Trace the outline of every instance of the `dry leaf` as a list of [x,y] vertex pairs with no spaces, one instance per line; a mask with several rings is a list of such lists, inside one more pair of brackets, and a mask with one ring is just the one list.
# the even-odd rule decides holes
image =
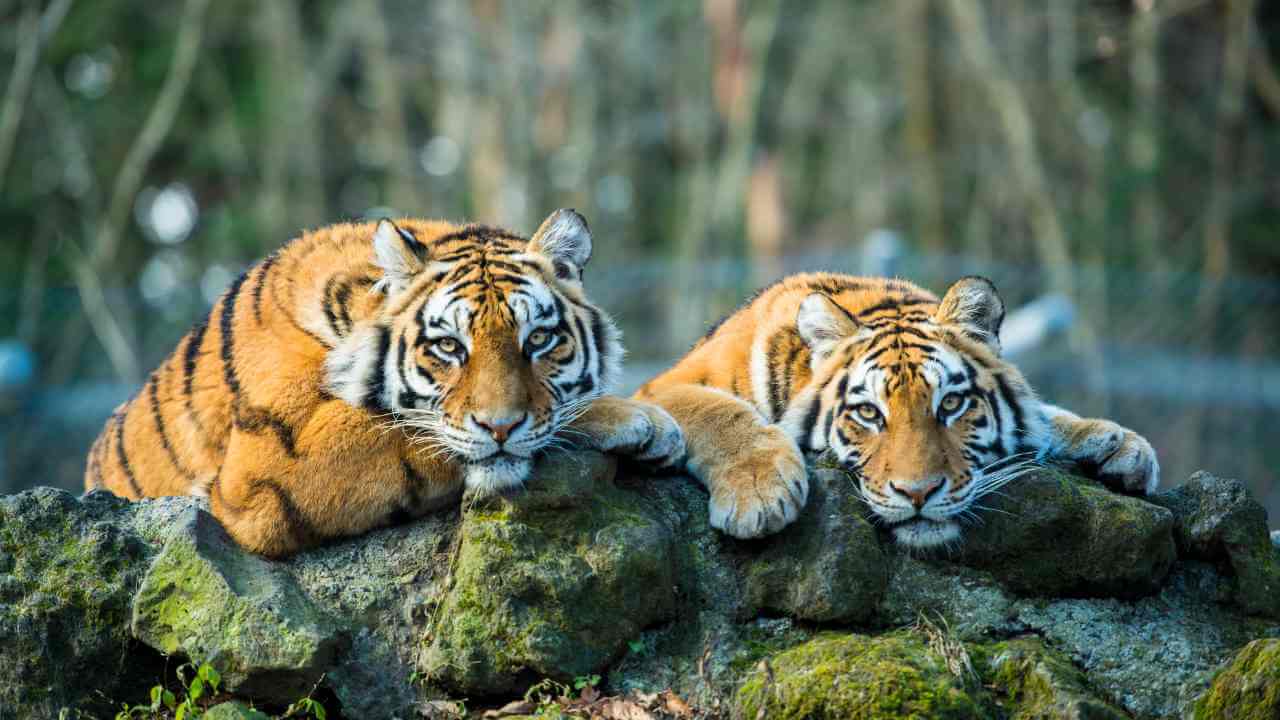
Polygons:
[[536,705],[530,702],[521,700],[511,702],[496,710],[488,710],[483,715],[484,720],[498,719],[513,716],[530,714],[536,710]]
[[684,700],[670,690],[661,693],[662,705],[662,710],[678,718],[693,718],[693,710]]

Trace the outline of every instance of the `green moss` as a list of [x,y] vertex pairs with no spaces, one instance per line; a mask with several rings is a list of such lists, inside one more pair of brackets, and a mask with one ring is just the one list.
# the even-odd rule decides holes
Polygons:
[[572,464],[564,462],[540,468],[528,491],[512,497],[485,499],[464,512],[451,586],[441,604],[420,672],[466,692],[513,692],[532,675],[564,679],[595,672],[626,651],[626,642],[646,626],[669,618],[674,612],[675,575],[670,531],[637,494],[617,488],[611,481],[613,465],[601,456],[587,456]]
[[1068,659],[1046,647],[1038,637],[1026,637],[990,644],[975,644],[968,646],[973,662],[985,685],[998,694],[997,700],[1007,711],[1009,720],[1072,720],[1076,718],[1089,718],[1093,720],[1123,720],[1126,715],[1093,695],[1088,688],[1083,675]]
[[1206,720],[1229,717],[1238,720],[1273,720],[1280,716],[1280,639],[1254,640],[1244,647],[1230,663],[1216,675],[1208,691],[1195,702],[1192,715],[1197,720]]
[[747,677],[735,696],[735,715],[744,718],[766,717],[779,720],[822,719],[876,720],[894,718],[929,719],[988,718],[988,712],[927,648],[917,635],[903,631],[877,637],[854,635],[825,634],[767,660]]

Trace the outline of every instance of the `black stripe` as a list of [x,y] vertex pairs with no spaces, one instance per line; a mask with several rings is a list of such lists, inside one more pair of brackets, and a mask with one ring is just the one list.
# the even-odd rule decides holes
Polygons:
[[207,319],[196,324],[190,332],[188,342],[185,348],[183,366],[183,391],[188,407],[191,408],[191,398],[193,390],[194,375],[199,357],[200,352],[207,329],[208,323]]
[[777,357],[779,352],[779,345],[785,336],[784,332],[778,332],[769,338],[766,350],[766,364],[769,416],[774,423],[778,420],[780,413],[779,409],[780,395]]
[[312,523],[304,515],[288,493],[275,480],[264,478],[249,480],[250,491],[256,494],[264,489],[272,493],[280,506],[290,534],[301,545],[307,545],[319,538],[319,534]]
[[1009,408],[1013,416],[1013,427],[1015,431],[1015,437],[1021,434],[1024,429],[1022,412],[1010,387],[1001,373],[993,373],[993,376],[997,383],[1000,394]]
[[818,451],[819,447],[813,443],[813,429],[816,423],[821,407],[821,398],[819,393],[815,393],[812,401],[806,413],[802,428],[803,433],[804,445],[812,451]]
[[161,411],[158,395],[158,389],[159,381],[157,375],[153,373],[148,383],[150,404],[150,408],[155,428],[160,438],[162,446],[175,469],[189,482],[194,482],[194,474],[182,464],[168,438]]
[[232,396],[232,413],[235,427],[254,434],[267,430],[273,431],[289,457],[297,457],[292,428],[265,408],[246,405],[234,364],[234,331],[233,322],[238,296],[247,277],[247,272],[236,279],[223,298],[219,322],[221,337],[221,356],[224,380]]
[[385,370],[387,357],[390,352],[391,341],[389,328],[382,326],[378,328],[378,352],[376,360],[372,366],[366,381],[367,393],[364,400],[365,407],[371,410],[386,410],[383,400],[385,389]]
[[115,424],[116,451],[117,459],[123,470],[130,487],[136,497],[141,498],[144,494],[135,477],[124,444],[124,423],[127,414],[127,410],[112,416]]
[[278,258],[278,253],[272,253],[265,258],[260,266],[259,278],[253,290],[252,302],[255,319],[260,326],[263,322],[261,312],[261,299],[263,290],[266,284],[268,275]]

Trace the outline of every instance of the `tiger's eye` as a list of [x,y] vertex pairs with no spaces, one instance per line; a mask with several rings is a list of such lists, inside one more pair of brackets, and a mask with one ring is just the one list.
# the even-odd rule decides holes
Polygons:
[[871,422],[878,420],[880,416],[880,411],[875,405],[868,403],[863,403],[858,405],[855,409],[861,419]]
[[940,404],[941,409],[945,412],[954,412],[959,409],[963,402],[963,397],[958,393],[948,393],[942,400]]
[[438,340],[436,344],[440,351],[446,354],[454,354],[460,349],[460,345],[458,341],[450,337],[446,337]]
[[540,349],[549,343],[551,339],[551,334],[544,330],[536,330],[529,335],[526,341],[527,345],[532,349]]

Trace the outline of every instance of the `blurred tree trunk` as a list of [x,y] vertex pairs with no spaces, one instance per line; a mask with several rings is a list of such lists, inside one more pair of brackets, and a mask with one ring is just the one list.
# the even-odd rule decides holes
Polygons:
[[1134,0],[1134,9],[1129,29],[1131,47],[1129,73],[1132,89],[1132,108],[1126,154],[1136,187],[1132,215],[1132,236],[1140,255],[1139,265],[1158,268],[1167,266],[1168,254],[1161,237],[1161,214],[1157,171],[1159,164],[1158,112],[1160,99],[1159,22],[1154,0]]
[[1070,264],[1070,251],[1047,184],[1031,121],[1023,96],[997,58],[987,31],[987,22],[982,10],[973,0],[947,0],[944,4],[962,55],[970,70],[973,81],[978,84],[995,114],[1010,156],[1013,181],[1021,191],[1029,214],[1029,222],[1034,244],[1048,275],[1051,290],[1069,297],[1075,296]]
[[381,200],[402,214],[412,214],[420,201],[415,175],[414,158],[405,120],[405,105],[399,71],[392,55],[391,40],[380,0],[360,0],[352,19],[360,24],[360,57],[372,106],[368,137],[373,159],[385,175]]
[[897,0],[894,4],[894,45],[898,75],[905,101],[905,115],[902,128],[901,143],[907,158],[913,209],[913,225],[923,251],[936,252],[945,247],[940,181],[936,161],[937,152],[931,81],[931,21],[930,4],[925,0]]

